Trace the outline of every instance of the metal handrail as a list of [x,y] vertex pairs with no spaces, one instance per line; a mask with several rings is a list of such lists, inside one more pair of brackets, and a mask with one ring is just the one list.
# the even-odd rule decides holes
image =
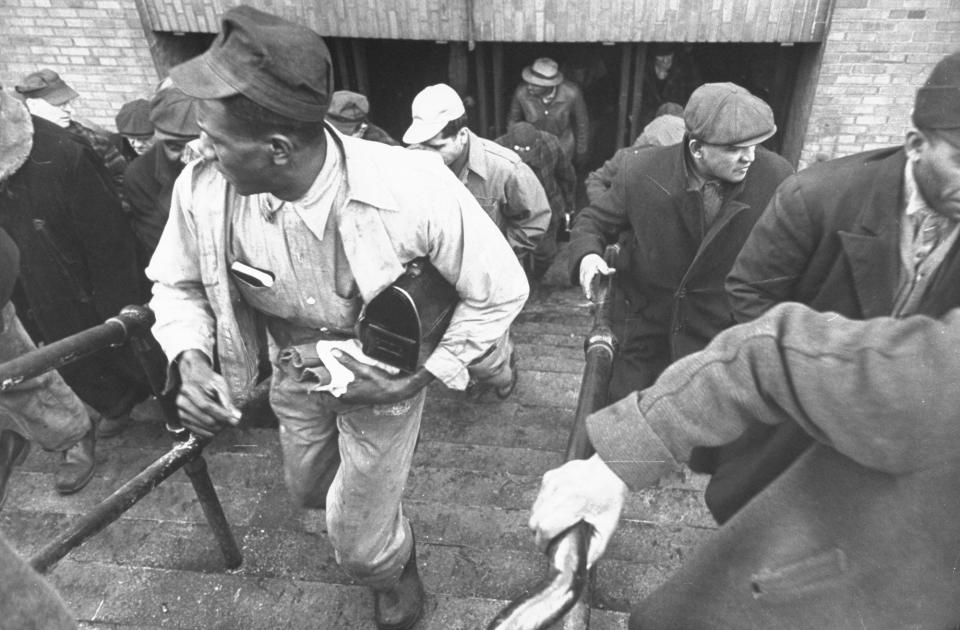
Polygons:
[[[42,548],[28,561],[37,572],[46,572],[73,549],[109,525],[180,468],[185,470],[193,486],[205,516],[223,553],[227,568],[238,568],[242,562],[242,555],[227,522],[202,455],[202,450],[210,440],[191,434],[181,427],[170,396],[163,393],[164,370],[150,357],[149,330],[155,319],[151,310],[143,306],[126,306],[120,313],[101,324],[33,350],[0,365],[0,393],[28,379],[58,368],[106,348],[121,346],[129,342],[143,369],[154,393],[160,401],[170,430],[176,442],[170,451],[152,463]],[[257,387],[238,404],[242,411],[262,398],[262,388]]]
[[[527,594],[510,603],[488,625],[487,630],[544,630],[562,618],[564,630],[579,630],[589,628],[587,550],[592,527],[582,520],[559,535],[549,544],[546,553],[550,559],[550,569],[546,578]],[[574,422],[565,452],[565,461],[590,458],[594,451],[587,434],[585,420],[590,413],[606,405],[613,359],[616,349],[616,340],[610,327],[610,310],[612,306],[612,280],[603,276],[598,283],[595,302],[592,307],[594,322],[585,342],[585,364]]]

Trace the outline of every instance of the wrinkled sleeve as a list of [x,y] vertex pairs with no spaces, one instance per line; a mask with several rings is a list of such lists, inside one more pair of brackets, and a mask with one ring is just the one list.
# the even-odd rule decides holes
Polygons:
[[548,199],[542,185],[528,165],[519,162],[515,165],[513,175],[507,180],[505,188],[506,202],[502,211],[508,222],[506,237],[512,247],[519,250],[533,250],[546,231],[550,223],[551,213]]
[[960,391],[952,383],[960,369],[960,310],[954,310],[940,321],[917,315],[903,320],[884,318],[862,321],[847,320],[834,313],[819,313],[797,303],[779,304],[760,319],[725,330],[704,350],[677,361],[652,386],[590,416],[587,422],[592,443],[605,462],[633,489],[649,485],[675,461],[686,461],[694,446],[718,446],[734,440],[752,423],[797,423],[817,441],[864,466],[896,475],[936,465],[955,457],[960,444],[960,424],[956,420]]
[[794,287],[807,268],[822,235],[821,223],[813,213],[817,210],[806,205],[798,179],[794,175],[783,182],[750,233],[725,282],[725,286],[736,321],[745,322],[756,318],[778,303],[798,299],[794,294]]
[[438,346],[424,364],[425,368],[448,387],[463,390],[468,382],[467,366],[481,355],[506,332],[526,301],[529,289],[525,274],[506,240],[469,192],[446,168],[441,167],[435,177],[436,198],[449,199],[450,203],[432,211],[426,230],[427,245],[433,265],[455,286],[460,298],[449,326]]
[[156,316],[156,323],[151,330],[171,362],[185,350],[199,349],[213,359],[215,348],[215,318],[209,303],[201,274],[200,249],[194,215],[192,183],[195,163],[186,168],[176,180],[172,197],[170,215],[147,271],[147,276],[153,283],[153,295],[150,305]]

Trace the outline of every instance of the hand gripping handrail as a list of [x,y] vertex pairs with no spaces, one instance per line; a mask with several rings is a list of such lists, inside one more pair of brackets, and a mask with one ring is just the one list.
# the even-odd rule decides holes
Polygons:
[[[546,553],[550,559],[550,570],[545,579],[527,594],[515,600],[501,611],[488,626],[486,630],[543,630],[564,617],[564,630],[579,630],[589,628],[587,551],[592,527],[584,521],[580,521],[555,538],[548,546]],[[616,341],[609,324],[612,304],[612,283],[608,276],[599,280],[593,307],[593,325],[585,343],[585,364],[574,423],[566,450],[565,461],[588,458],[594,453],[586,431],[585,420],[589,414],[606,405],[613,358],[616,350]]]
[[[170,396],[163,393],[164,367],[147,341],[149,330],[155,319],[149,308],[141,306],[127,306],[117,315],[96,326],[31,351],[0,365],[0,393],[28,379],[58,368],[108,347],[114,347],[130,343],[164,412],[168,428],[175,436],[175,443],[171,449],[45,545],[28,561],[37,572],[46,572],[73,549],[109,525],[161,483],[181,468],[185,470],[193,486],[204,514],[224,555],[227,568],[236,568],[242,563],[242,555],[229,527],[202,455],[202,450],[209,440],[192,434],[180,427],[176,409]],[[237,404],[242,411],[250,404],[256,403],[262,388],[258,387]]]

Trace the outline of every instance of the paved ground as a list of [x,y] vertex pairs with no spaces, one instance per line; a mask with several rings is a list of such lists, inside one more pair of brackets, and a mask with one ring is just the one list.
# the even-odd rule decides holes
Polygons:
[[[283,487],[276,431],[270,427],[227,430],[205,452],[209,470],[245,558],[240,570],[226,571],[187,477],[179,471],[108,528],[67,556],[48,575],[86,628],[286,629],[373,629],[371,595],[339,570],[324,532],[322,513],[306,513],[293,507]],[[558,264],[513,326],[523,369],[517,392],[507,401],[467,403],[462,395],[432,385],[424,415],[422,437],[406,490],[405,509],[417,530],[419,568],[429,594],[426,614],[417,627],[421,630],[482,629],[501,607],[539,580],[546,570],[545,558],[537,552],[525,524],[543,472],[560,464],[573,417],[583,364],[582,345],[591,320],[579,292],[564,285]],[[702,479],[680,470],[657,486],[630,496],[622,524],[596,574],[591,629],[625,629],[629,602],[652,591],[714,527],[702,504]],[[55,456],[35,450],[13,476],[8,502],[0,516],[0,528],[26,557],[165,451],[169,444],[154,404],[138,407],[135,427],[98,446],[98,476],[78,495],[60,498],[52,489]]]

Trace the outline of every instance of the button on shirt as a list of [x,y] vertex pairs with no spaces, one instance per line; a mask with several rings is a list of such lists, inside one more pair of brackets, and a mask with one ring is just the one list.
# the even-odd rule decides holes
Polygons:
[[299,200],[287,202],[268,194],[258,195],[258,202],[238,207],[231,220],[232,232],[228,260],[237,260],[275,275],[272,287],[255,287],[235,277],[238,287],[249,305],[267,316],[268,330],[280,346],[303,343],[316,340],[319,329],[338,330],[348,335],[362,304],[337,231],[335,215],[331,211],[342,190],[342,160],[335,144],[331,141],[323,167],[308,191]]
[[904,174],[905,209],[901,223],[900,240],[901,272],[892,316],[900,317],[912,314],[916,311],[930,281],[957,239],[960,225],[957,221],[939,214],[929,208],[918,189],[913,174],[912,161],[907,161]]

